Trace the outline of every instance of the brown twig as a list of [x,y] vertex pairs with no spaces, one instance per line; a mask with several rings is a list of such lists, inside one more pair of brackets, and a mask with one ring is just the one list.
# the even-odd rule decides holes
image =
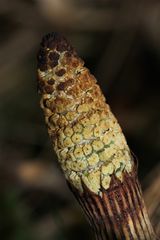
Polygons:
[[160,235],[160,193],[159,189],[160,185],[160,173],[159,175],[160,169],[160,164],[158,164],[147,177],[145,184],[147,186],[144,192],[144,196],[146,204],[148,208],[148,212],[155,230],[156,233],[159,237]]

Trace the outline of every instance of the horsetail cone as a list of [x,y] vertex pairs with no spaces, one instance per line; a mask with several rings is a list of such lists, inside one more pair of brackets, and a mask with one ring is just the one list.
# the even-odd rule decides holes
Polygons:
[[131,153],[121,129],[115,117],[112,113],[94,77],[84,65],[84,62],[78,57],[76,52],[64,37],[59,34],[51,33],[43,38],[38,56],[38,82],[39,90],[42,95],[41,102],[41,107],[44,113],[49,135],[51,139],[53,147],[58,157],[59,162],[71,189],[74,193],[89,219],[91,226],[94,228],[97,239],[156,239],[148,217],[137,178],[137,170],[133,155]]

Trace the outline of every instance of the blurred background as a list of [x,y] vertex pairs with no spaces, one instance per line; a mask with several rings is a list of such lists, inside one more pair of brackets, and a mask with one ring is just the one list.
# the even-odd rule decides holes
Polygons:
[[157,232],[160,232],[160,195],[159,191],[160,183],[159,166],[160,150],[160,96],[159,92],[160,60],[160,0],[137,0],[133,1],[125,0],[0,0],[0,120],[0,239],[7,240],[52,240],[93,239],[90,228],[78,204],[68,189],[63,176],[58,166],[56,157],[53,153],[44,122],[43,114],[39,106],[39,97],[37,93],[36,76],[36,56],[42,36],[48,32],[57,31],[61,32],[68,38],[91,71],[96,77],[114,113],[120,122],[132,150],[139,158],[139,176],[143,189],[150,216]]

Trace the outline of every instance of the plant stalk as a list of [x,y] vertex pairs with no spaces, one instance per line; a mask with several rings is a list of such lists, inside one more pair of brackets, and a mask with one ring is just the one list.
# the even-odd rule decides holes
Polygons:
[[115,117],[109,107],[95,78],[84,65],[83,60],[79,58],[76,52],[64,37],[57,33],[53,33],[47,35],[43,38],[38,56],[38,81],[39,91],[42,95],[41,102],[41,106],[44,112],[46,122],[53,147],[58,157],[59,162],[68,183],[73,193],[84,210],[92,228],[94,230],[96,239],[101,240],[113,239],[122,240],[153,240],[157,239],[155,235],[147,213],[139,183],[137,177],[137,165],[135,159],[130,150],[120,127]]

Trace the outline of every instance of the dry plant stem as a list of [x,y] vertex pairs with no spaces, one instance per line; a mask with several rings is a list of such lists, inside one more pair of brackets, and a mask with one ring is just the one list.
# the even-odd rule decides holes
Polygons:
[[154,229],[157,235],[160,236],[160,193],[159,189],[160,185],[160,174],[159,176],[160,168],[160,164],[157,164],[151,172],[150,172],[145,180],[144,185],[146,186],[145,188],[144,197],[146,204],[148,208],[149,215],[151,219],[151,221],[154,227]]
[[152,228],[146,209],[137,177],[137,167],[118,122],[112,113],[94,77],[84,65],[84,63],[77,55],[75,51],[64,37],[56,33],[52,33],[43,38],[38,56],[38,82],[39,90],[42,95],[41,102],[41,106],[44,111],[45,119],[54,149],[58,157],[59,162],[69,185],[85,212],[91,225],[95,232],[96,239],[102,240],[107,239],[124,239],[131,240],[135,239],[144,240],[154,240],[156,237]]

